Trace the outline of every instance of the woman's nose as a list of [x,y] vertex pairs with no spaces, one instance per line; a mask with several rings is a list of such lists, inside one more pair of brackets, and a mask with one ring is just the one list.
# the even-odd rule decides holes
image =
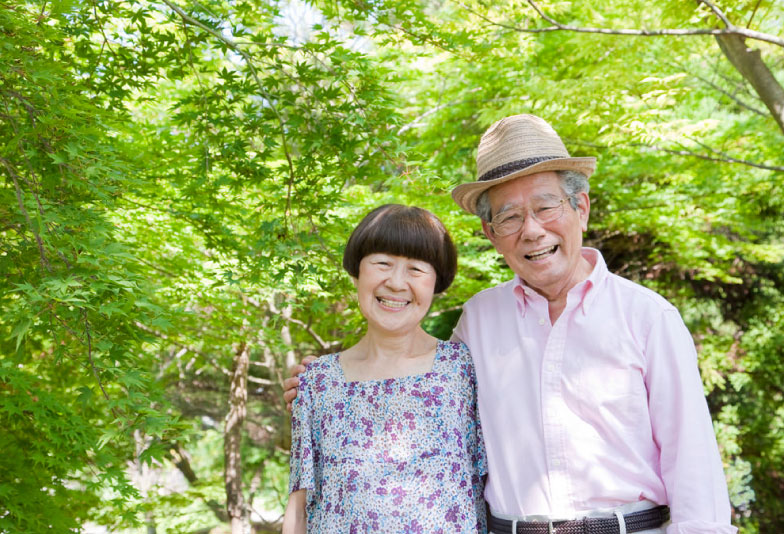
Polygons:
[[406,282],[406,271],[404,266],[396,266],[390,271],[386,282],[389,287],[395,289],[400,289],[405,288]]

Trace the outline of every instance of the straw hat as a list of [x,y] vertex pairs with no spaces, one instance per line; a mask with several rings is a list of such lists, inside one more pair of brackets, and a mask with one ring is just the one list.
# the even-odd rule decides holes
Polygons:
[[459,206],[470,213],[476,214],[476,202],[482,192],[496,185],[524,176],[546,171],[571,170],[579,172],[588,177],[594,172],[597,160],[593,157],[571,157],[560,138],[551,126],[541,118],[527,114],[507,117],[496,122],[485,132],[480,141],[476,158],[477,170],[477,181],[459,185],[452,192],[452,197]]

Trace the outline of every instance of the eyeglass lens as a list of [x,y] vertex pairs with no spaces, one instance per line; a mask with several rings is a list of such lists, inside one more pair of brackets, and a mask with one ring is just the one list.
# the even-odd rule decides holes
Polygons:
[[537,221],[541,223],[551,222],[559,218],[563,215],[565,198],[558,201],[549,200],[533,203],[529,209],[521,208],[513,209],[503,213],[494,218],[491,224],[495,233],[502,236],[513,234],[520,230],[523,226],[525,218],[528,213]]

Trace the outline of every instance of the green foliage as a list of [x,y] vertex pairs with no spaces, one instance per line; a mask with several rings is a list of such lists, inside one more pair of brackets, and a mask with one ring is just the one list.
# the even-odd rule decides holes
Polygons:
[[[96,104],[65,53],[57,57],[40,43],[63,44],[64,35],[57,27],[61,19],[45,25],[28,6],[2,10],[0,97],[3,103],[4,126],[0,147],[0,157],[5,179],[0,191],[3,226],[0,265],[4,280],[0,326],[0,352],[4,353],[2,406],[5,454],[0,484],[5,512],[0,515],[5,532],[79,531],[82,521],[91,517],[93,506],[107,492],[128,500],[137,493],[124,474],[124,463],[132,444],[130,437],[135,429],[162,437],[177,426],[153,404],[161,401],[153,379],[141,370],[150,365],[142,350],[147,340],[136,324],[158,323],[166,313],[151,302],[151,287],[107,216],[133,171],[114,138],[116,115]],[[127,523],[124,510],[120,510],[119,521]]]
[[[784,329],[783,181],[780,167],[784,136],[710,36],[640,37],[559,31],[528,33],[549,26],[528,4],[402,0],[274,3],[260,0],[185,2],[27,1],[0,8],[0,274],[0,426],[0,532],[78,532],[90,521],[116,530],[146,527],[186,533],[224,521],[222,428],[233,356],[243,342],[250,347],[249,401],[243,450],[246,498],[254,508],[254,530],[272,529],[285,500],[288,424],[279,386],[287,366],[306,355],[336,351],[361,337],[363,321],[352,301],[353,287],[340,265],[343,245],[351,228],[372,208],[386,201],[420,205],[440,215],[461,251],[456,283],[436,300],[424,326],[439,337],[448,337],[466,298],[511,276],[472,217],[460,211],[447,194],[456,183],[474,179],[474,151],[485,127],[508,113],[535,113],[552,122],[573,155],[598,157],[587,244],[601,249],[613,271],[654,288],[678,305],[692,331],[726,469],[736,521],[744,533],[777,531],[784,521],[780,499],[784,452],[781,333]],[[607,28],[701,28],[721,26],[707,5],[691,2],[602,1],[537,2],[547,15],[572,26]],[[735,25],[780,36],[784,11],[775,1],[717,4]],[[781,81],[781,48],[749,40]]]
[[73,480],[73,466],[89,461],[88,454],[98,438],[84,419],[72,413],[72,407],[64,404],[57,398],[36,386],[36,378],[16,368],[9,362],[3,362],[0,368],[0,383],[2,387],[2,426],[4,430],[0,440],[0,445],[5,452],[0,459],[1,480],[0,495],[7,511],[0,519],[0,529],[5,532],[41,532],[53,527],[57,530],[76,530],[79,524],[65,510],[72,506],[77,509],[86,507],[90,502],[68,487],[68,482]]

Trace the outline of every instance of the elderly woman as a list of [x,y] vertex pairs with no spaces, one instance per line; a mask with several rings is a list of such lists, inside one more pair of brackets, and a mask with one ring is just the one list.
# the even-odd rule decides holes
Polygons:
[[431,212],[415,207],[384,205],[370,212],[354,230],[345,249],[343,265],[355,283],[359,308],[367,322],[367,331],[359,342],[345,351],[320,357],[300,376],[299,393],[293,406],[289,501],[284,518],[283,533],[390,533],[485,532],[485,518],[482,482],[486,463],[476,407],[475,376],[470,354],[463,343],[442,342],[425,332],[421,325],[435,295],[450,286],[456,271],[456,250],[442,223]]

